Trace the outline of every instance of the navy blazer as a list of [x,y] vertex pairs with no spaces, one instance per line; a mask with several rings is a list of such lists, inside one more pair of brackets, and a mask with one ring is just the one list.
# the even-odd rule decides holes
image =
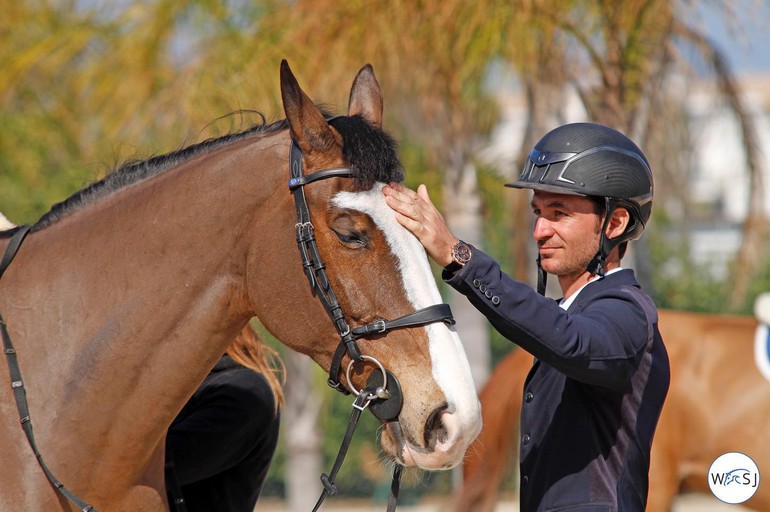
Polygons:
[[[166,444],[167,458],[173,460],[176,478],[181,487],[188,512],[242,512],[254,510],[276,448],[279,434],[280,416],[276,411],[273,392],[264,376],[235,362],[229,355],[223,355],[172,423],[168,431]],[[177,510],[169,495],[170,510]]]
[[582,289],[567,312],[560,307],[558,301],[538,295],[530,286],[503,273],[496,261],[474,247],[472,260],[453,276],[445,271],[443,277],[452,286],[467,297],[501,334],[535,356],[535,362],[524,384],[520,433],[520,499],[522,512],[579,510],[583,512],[616,511],[644,511],[647,499],[650,450],[654,432],[669,387],[670,373],[667,353],[657,326],[657,310],[652,300],[639,286],[632,270],[624,269],[592,281]]

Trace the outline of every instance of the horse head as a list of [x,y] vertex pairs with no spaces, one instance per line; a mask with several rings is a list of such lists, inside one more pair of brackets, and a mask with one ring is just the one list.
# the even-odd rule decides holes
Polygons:
[[[313,358],[320,366],[330,372],[330,380],[355,394],[369,385],[371,377],[389,381],[386,395],[394,393],[389,413],[376,414],[385,426],[381,441],[385,453],[403,465],[435,470],[455,467],[480,429],[480,409],[466,356],[457,333],[441,313],[441,297],[424,250],[416,238],[396,221],[395,214],[386,204],[381,189],[387,182],[403,179],[393,140],[382,130],[383,104],[381,89],[370,65],[361,68],[350,89],[348,115],[329,119],[301,89],[285,60],[281,68],[281,91],[290,140],[296,159],[291,165],[302,169],[292,180],[298,219],[290,234],[296,234],[299,250],[275,239],[272,249],[288,270],[276,276],[276,271],[255,280],[250,296],[264,296],[265,278],[271,282],[271,304],[309,304],[291,318],[271,318],[268,304],[254,304],[255,311],[265,325],[281,342]],[[403,397],[403,405],[394,403]],[[427,322],[418,318],[427,315]]]

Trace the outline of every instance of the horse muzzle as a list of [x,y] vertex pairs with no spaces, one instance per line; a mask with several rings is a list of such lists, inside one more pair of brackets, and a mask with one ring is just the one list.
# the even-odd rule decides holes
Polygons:
[[399,421],[388,422],[382,437],[382,445],[384,450],[404,466],[421,468],[427,470],[445,470],[454,468],[461,463],[469,445],[478,435],[481,429],[480,407],[477,415],[465,415],[443,404],[429,414],[419,437],[410,431]]

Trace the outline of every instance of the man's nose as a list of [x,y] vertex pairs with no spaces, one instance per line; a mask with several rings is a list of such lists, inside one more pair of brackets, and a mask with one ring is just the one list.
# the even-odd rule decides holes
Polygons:
[[534,238],[538,241],[546,239],[552,235],[553,231],[551,223],[546,219],[542,217],[538,217],[535,221],[533,230],[533,234]]

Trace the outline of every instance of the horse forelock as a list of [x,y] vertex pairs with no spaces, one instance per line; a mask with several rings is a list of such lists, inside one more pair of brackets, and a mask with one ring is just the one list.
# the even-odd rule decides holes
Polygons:
[[343,140],[343,157],[351,167],[356,169],[355,175],[356,185],[359,190],[367,190],[372,188],[376,182],[386,183],[403,181],[404,177],[401,164],[397,154],[397,142],[385,131],[372,125],[360,116],[351,116],[337,117],[330,120],[330,124],[339,132]]

